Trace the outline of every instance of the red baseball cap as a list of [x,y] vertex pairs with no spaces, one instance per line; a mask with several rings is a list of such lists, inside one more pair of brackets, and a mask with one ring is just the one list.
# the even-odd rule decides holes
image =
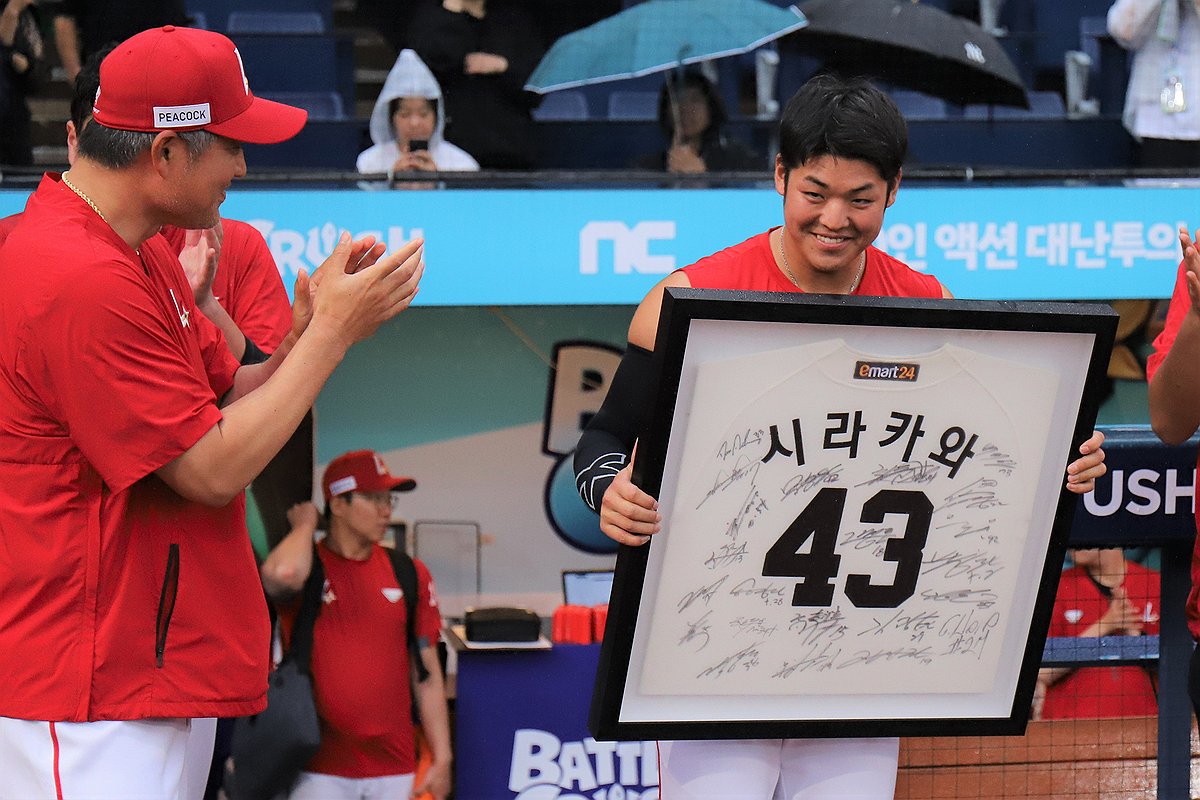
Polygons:
[[386,464],[378,454],[370,450],[360,450],[346,453],[334,459],[326,468],[322,481],[322,487],[326,503],[332,497],[353,491],[366,492],[397,491],[410,491],[416,487],[416,481],[410,477],[398,477],[391,475]]
[[120,44],[103,60],[100,70],[100,83],[93,109],[94,119],[103,126],[119,130],[150,132],[166,130],[205,130],[241,142],[264,144],[282,142],[298,133],[307,119],[307,111],[252,95],[239,52],[232,41],[220,33],[171,25],[140,32]]

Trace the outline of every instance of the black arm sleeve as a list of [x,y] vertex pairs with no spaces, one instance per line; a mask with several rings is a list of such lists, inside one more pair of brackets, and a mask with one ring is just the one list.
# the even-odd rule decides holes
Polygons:
[[577,488],[582,499],[592,510],[598,512],[605,492],[617,474],[627,464],[635,442],[644,425],[650,402],[652,375],[652,352],[629,343],[601,407],[586,427],[575,450],[574,461]]
[[239,364],[245,366],[265,362],[270,356],[263,351],[247,336],[243,334],[245,343],[245,349]]

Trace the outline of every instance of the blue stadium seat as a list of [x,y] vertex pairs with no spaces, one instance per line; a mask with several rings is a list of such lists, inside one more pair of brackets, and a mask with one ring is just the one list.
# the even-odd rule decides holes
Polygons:
[[904,116],[910,120],[943,119],[947,117],[947,105],[944,100],[913,90],[896,89],[891,91],[890,95]]
[[1100,39],[1108,36],[1106,18],[1102,16],[1086,16],[1080,18],[1079,23],[1080,45],[1079,49],[1091,58],[1092,64],[1090,75],[1093,80],[1099,77],[1101,61],[1101,52]]
[[1033,5],[1036,59],[1036,71],[1048,71],[1052,74],[1062,69],[1064,52],[1077,48],[1080,27],[1080,19],[1084,17],[1104,15],[1112,4],[1112,0],[1039,0]]
[[201,11],[188,12],[191,27],[206,30],[210,30],[206,13]]
[[613,120],[657,120],[658,99],[658,92],[648,91],[638,91],[616,90],[609,95],[608,102],[608,119]]
[[252,90],[257,93],[280,92],[330,91],[339,89],[337,40],[331,35],[291,34],[236,34],[231,37],[239,49]]
[[336,92],[264,92],[258,93],[264,98],[306,109],[309,114],[309,119],[316,121],[342,120],[346,119],[342,97]]
[[1089,94],[1099,101],[1101,114],[1121,115],[1124,106],[1128,82],[1131,53],[1122,47],[1108,34],[1105,16],[1082,16],[1079,21],[1079,49],[1090,57],[1092,62],[1089,72]]
[[198,12],[204,15],[209,29],[221,32],[227,32],[230,15],[235,13],[256,12],[271,13],[285,11],[290,13],[303,12],[315,12],[321,17],[323,31],[332,31],[332,0],[185,0],[185,7],[190,15],[194,15]]
[[532,115],[535,120],[542,121],[548,120],[575,121],[588,119],[589,114],[586,96],[580,91],[567,90],[550,93],[544,96],[540,105],[532,111]]
[[334,169],[350,171],[354,170],[356,156],[371,142],[366,133],[365,121],[347,119],[338,121],[312,120],[295,137],[283,143],[267,145],[244,145],[246,161],[256,171],[270,169],[293,171],[300,169]]
[[1065,109],[1062,97],[1057,91],[1034,91],[1029,93],[1030,109],[1024,109],[1007,106],[992,106],[985,104],[970,104],[964,107],[964,117],[972,120],[989,119],[1065,119]]
[[228,17],[227,34],[325,34],[325,23],[321,15],[314,11],[263,11],[231,11]]
[[1099,61],[1099,48],[1098,39],[1108,35],[1106,16],[1083,16],[1079,20],[1080,49],[1091,57],[1095,61]]

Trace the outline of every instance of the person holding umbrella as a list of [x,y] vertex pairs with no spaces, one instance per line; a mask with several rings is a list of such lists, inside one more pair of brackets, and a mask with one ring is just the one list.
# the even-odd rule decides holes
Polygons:
[[687,69],[677,73],[670,73],[661,90],[658,107],[658,122],[668,141],[668,149],[640,157],[635,163],[637,167],[687,174],[717,171],[755,170],[761,166],[761,159],[741,141],[726,137],[721,129],[728,116],[715,86],[697,69]]
[[[935,277],[917,272],[871,245],[882,227],[885,211],[895,201],[907,148],[907,125],[891,98],[865,80],[819,75],[805,84],[787,104],[782,115],[774,174],[775,188],[783,198],[783,224],[668,275],[641,302],[630,326],[628,347],[603,404],[580,439],[574,461],[580,496],[600,517],[601,531],[623,545],[644,545],[661,527],[656,500],[631,482],[633,450],[651,400],[652,358],[663,289],[673,287],[935,298],[952,296]],[[737,741],[721,740],[660,742],[659,748],[662,797],[670,799],[807,800],[842,798],[889,800],[894,796],[898,750],[898,739],[813,739]],[[1077,494],[1092,490],[1095,479],[1105,473],[1102,434],[1096,433],[1079,447],[1082,457],[1068,465],[1066,487]]]

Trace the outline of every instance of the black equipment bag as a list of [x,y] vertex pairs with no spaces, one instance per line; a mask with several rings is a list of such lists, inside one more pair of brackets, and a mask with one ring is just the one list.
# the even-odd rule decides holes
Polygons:
[[233,770],[231,792],[231,800],[272,800],[277,796],[289,793],[301,771],[320,747],[320,732],[310,676],[310,665],[315,621],[320,609],[324,580],[318,555],[314,550],[312,571],[303,588],[301,606],[296,618],[287,654],[269,677],[266,709],[257,715],[239,718],[235,724],[232,742]]

